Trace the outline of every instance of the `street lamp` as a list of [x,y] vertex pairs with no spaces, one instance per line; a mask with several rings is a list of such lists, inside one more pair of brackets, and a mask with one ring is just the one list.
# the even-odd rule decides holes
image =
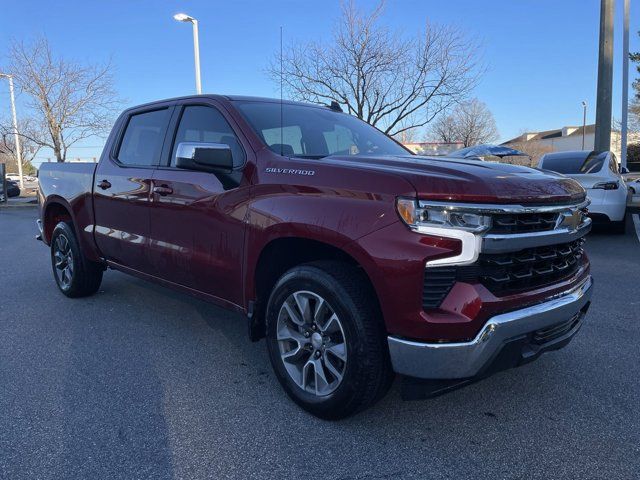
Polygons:
[[586,118],[587,103],[586,101],[582,101],[581,103],[583,108],[583,117],[582,138],[582,146],[581,150],[585,150],[585,138]]
[[18,168],[19,181],[20,189],[24,191],[24,184],[22,172],[22,159],[19,136],[18,129],[16,112],[15,103],[13,81],[13,75],[0,73],[0,78],[7,78],[9,82],[10,98],[14,135],[15,148],[16,152],[16,157]]
[[195,66],[195,72],[196,88],[197,94],[201,94],[200,62],[199,53],[198,21],[194,18],[184,13],[176,13],[173,17],[176,21],[183,22],[191,22],[193,29],[194,52]]

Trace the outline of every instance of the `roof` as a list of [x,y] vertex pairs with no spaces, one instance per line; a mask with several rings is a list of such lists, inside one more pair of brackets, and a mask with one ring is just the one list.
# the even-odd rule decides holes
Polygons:
[[[573,136],[582,136],[582,126],[565,126],[559,129],[555,129],[538,132],[526,132],[516,137],[502,143],[501,145],[505,145],[513,143],[559,138],[563,136],[562,133],[564,129],[568,128],[575,129],[573,132],[566,136],[568,137]],[[585,134],[593,134],[595,131],[595,124],[590,124],[585,126]],[[525,139],[525,135],[533,135],[530,139]]]
[[141,107],[152,106],[159,103],[172,102],[182,100],[205,98],[210,98],[216,100],[239,101],[248,101],[270,103],[281,103],[289,105],[298,105],[310,107],[327,108],[328,106],[285,99],[282,100],[273,98],[235,95],[207,94],[201,94],[199,95],[191,95],[160,99],[142,104],[135,105],[131,107],[127,108],[127,110],[140,108]]

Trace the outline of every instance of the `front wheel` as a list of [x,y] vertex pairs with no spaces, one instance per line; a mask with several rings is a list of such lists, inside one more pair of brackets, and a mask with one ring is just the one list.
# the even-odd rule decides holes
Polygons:
[[97,291],[101,284],[103,273],[102,265],[90,261],[85,258],[81,251],[72,226],[65,222],[61,222],[56,225],[51,238],[51,258],[53,273],[58,287],[63,294],[72,298],[91,295]]
[[383,323],[371,288],[361,272],[349,265],[336,262],[318,262],[292,268],[279,279],[271,295],[267,307],[267,344],[271,362],[278,379],[289,396],[301,407],[320,418],[329,419],[345,418],[371,405],[385,394],[393,379]]

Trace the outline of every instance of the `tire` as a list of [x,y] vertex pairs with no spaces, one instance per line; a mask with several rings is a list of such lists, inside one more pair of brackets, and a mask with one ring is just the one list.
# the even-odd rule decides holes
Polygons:
[[51,259],[54,278],[58,287],[62,293],[68,297],[73,298],[88,296],[93,294],[99,289],[102,279],[104,269],[102,265],[88,260],[84,256],[81,251],[72,225],[65,222],[59,222],[53,232],[51,242]]
[[612,221],[610,224],[610,231],[615,234],[625,235],[626,231],[626,220],[624,219],[620,221]]
[[[266,315],[267,348],[274,371],[283,388],[293,401],[308,412],[322,419],[335,420],[350,416],[372,405],[386,394],[394,378],[388,351],[386,330],[376,302],[371,299],[375,295],[363,273],[354,267],[339,262],[323,261],[298,266],[285,273],[276,284],[269,298]],[[305,310],[308,314],[305,322]]]

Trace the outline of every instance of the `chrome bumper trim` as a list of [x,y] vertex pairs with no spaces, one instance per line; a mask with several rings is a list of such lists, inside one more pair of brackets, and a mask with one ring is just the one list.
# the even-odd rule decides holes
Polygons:
[[505,342],[515,337],[548,327],[569,319],[578,314],[591,299],[593,282],[590,276],[579,285],[542,303],[525,308],[492,317],[472,341],[453,343],[424,343],[411,341],[391,336],[387,337],[393,368],[397,373],[413,377],[428,379],[455,379],[472,377],[479,373],[501,348]]
[[519,251],[527,248],[540,247],[570,242],[578,239],[586,235],[591,229],[593,221],[589,218],[585,218],[583,222],[576,230],[560,229],[538,232],[504,235],[487,235],[483,237],[481,251],[483,253],[502,253]]
[[591,202],[587,199],[579,203],[566,204],[560,205],[535,205],[535,206],[523,204],[481,204],[448,202],[442,202],[423,200],[419,200],[420,207],[437,207],[443,210],[469,212],[485,214],[515,214],[538,213],[549,213],[586,208]]

